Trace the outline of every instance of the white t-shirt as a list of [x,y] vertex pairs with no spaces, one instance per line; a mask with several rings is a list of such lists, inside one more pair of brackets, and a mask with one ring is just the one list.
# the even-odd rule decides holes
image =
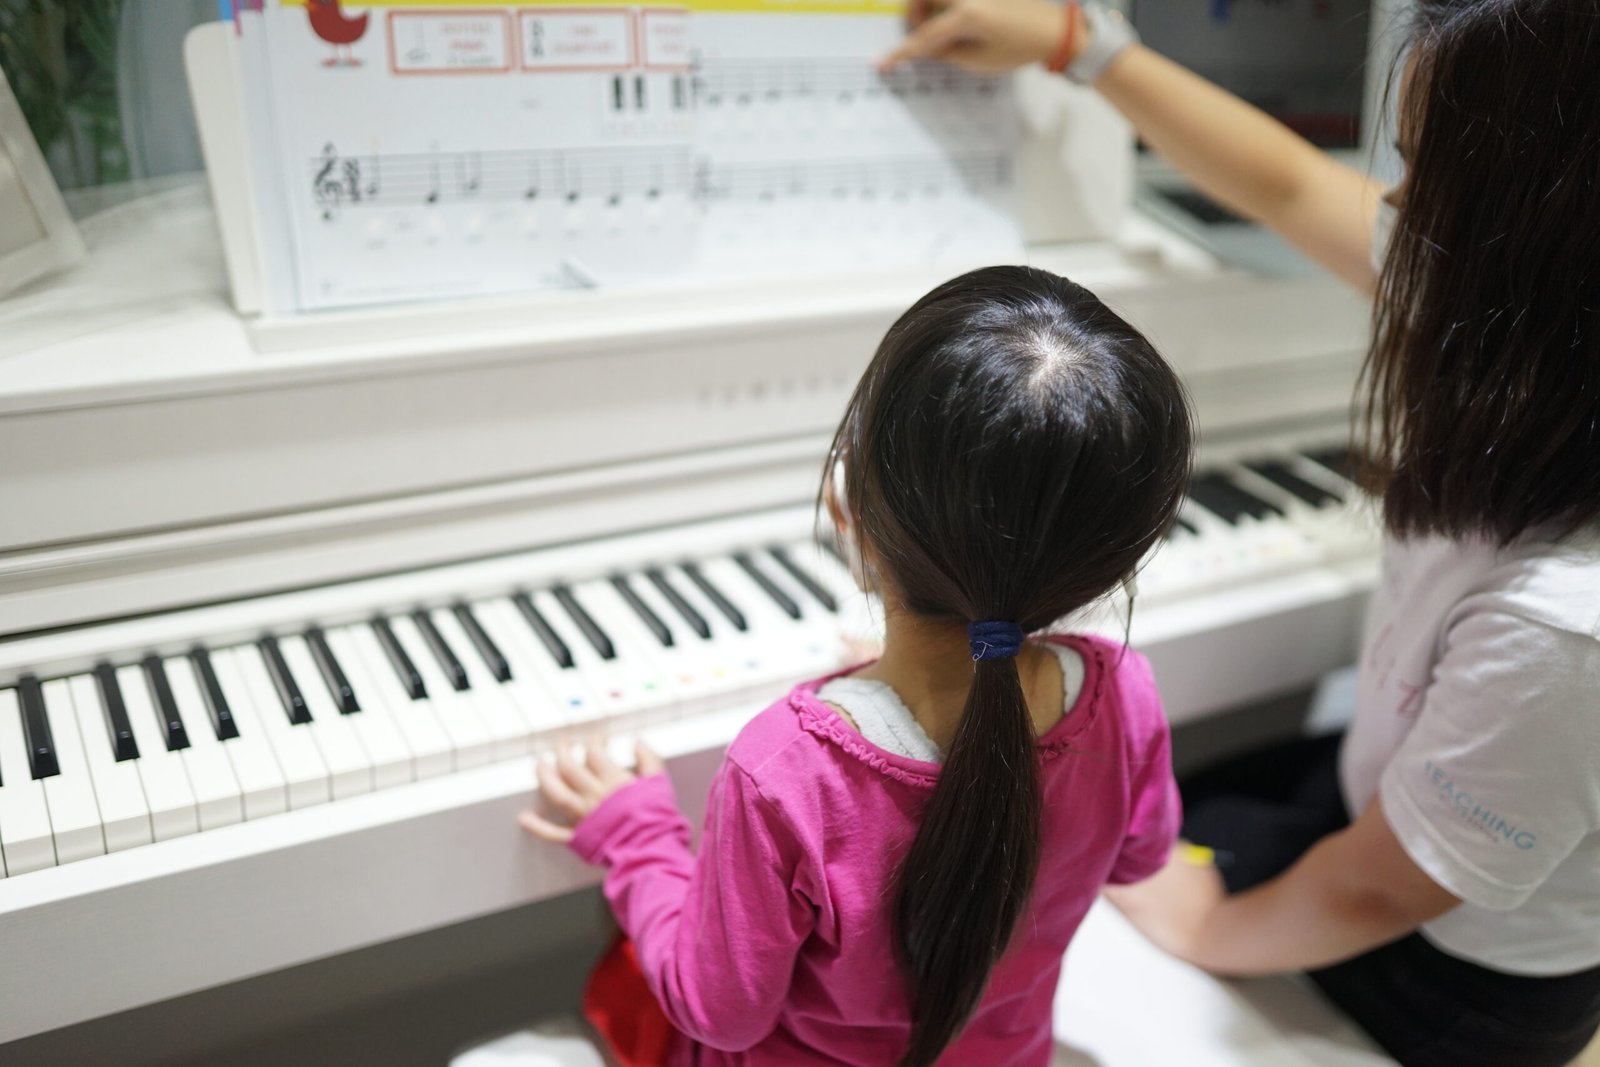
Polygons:
[[1420,538],[1386,545],[1382,578],[1370,609],[1354,720],[1340,758],[1344,799],[1354,815],[1379,795],[1387,821],[1411,858],[1438,883],[1463,899],[1464,904],[1423,927],[1423,935],[1446,952],[1504,972],[1532,975],[1567,974],[1600,964],[1600,530],[1556,542],[1531,535],[1502,550],[1489,542]]

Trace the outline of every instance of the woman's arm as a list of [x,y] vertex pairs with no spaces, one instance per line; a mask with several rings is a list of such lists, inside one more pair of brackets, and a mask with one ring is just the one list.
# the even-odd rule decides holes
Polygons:
[[[1371,292],[1377,283],[1369,252],[1382,185],[1338,162],[1265,113],[1149,49],[1136,44],[1121,51],[1093,86],[1126,117],[1142,138],[1214,200],[1273,229],[1336,274],[1363,291]],[[913,8],[913,28],[901,46],[884,61],[890,66],[907,59],[939,58],[975,70],[1004,70],[1047,59],[1057,48],[1065,29],[1061,6],[1046,0],[955,0],[931,16],[926,8]],[[1076,32],[1080,41],[1087,37],[1088,25],[1079,17]]]
[[1231,975],[1250,975],[1312,969],[1335,963],[1399,938],[1457,906],[1461,899],[1440,886],[1405,853],[1376,801],[1350,827],[1319,842],[1284,874],[1250,891],[1227,897],[1214,867],[1195,865],[1177,855],[1160,874],[1138,885],[1108,889],[1108,897],[1160,948],[1211,971]]

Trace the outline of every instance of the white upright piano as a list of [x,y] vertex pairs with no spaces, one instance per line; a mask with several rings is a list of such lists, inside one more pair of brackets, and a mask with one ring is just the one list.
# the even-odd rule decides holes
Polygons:
[[[815,534],[813,509],[826,444],[856,377],[892,318],[950,271],[916,271],[693,291],[557,293],[471,306],[327,315],[304,337],[288,327],[262,352],[229,306],[205,188],[179,183],[88,223],[89,263],[0,306],[0,931],[0,1043],[553,896],[597,878],[562,851],[521,836],[513,817],[534,791],[531,755],[563,737],[641,730],[667,758],[693,816],[726,741],[792,682],[839,665],[843,633],[870,627],[871,609]],[[1196,482],[1178,527],[1142,571],[1130,640],[1153,660],[1175,723],[1302,687],[1353,657],[1358,612],[1375,574],[1376,534],[1342,471],[1352,385],[1366,339],[1367,307],[1328,279],[1267,280],[1230,271],[1173,235],[1135,217],[1114,241],[1030,248],[1029,260],[1090,286],[1149,334],[1186,377],[1202,430]],[[1125,603],[1086,623],[1121,634]]]

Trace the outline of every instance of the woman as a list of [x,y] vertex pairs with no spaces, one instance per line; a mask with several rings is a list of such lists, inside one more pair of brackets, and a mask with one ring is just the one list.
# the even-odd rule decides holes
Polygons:
[[1399,95],[1398,143],[1408,175],[1392,192],[1339,164],[1260,112],[1138,45],[1116,17],[1032,0],[954,0],[948,8],[914,11],[912,32],[888,62],[931,57],[990,71],[1042,60],[1102,92],[1152,145],[1215,199],[1277,231],[1376,301],[1371,352],[1365,370],[1367,482],[1382,497],[1387,537],[1382,580],[1371,609],[1354,723],[1342,742],[1302,742],[1216,769],[1185,788],[1188,836],[1215,849],[1216,867],[1175,862],[1149,883],[1115,894],[1121,907],[1160,946],[1221,974],[1303,970],[1402,1063],[1534,1067],[1568,1063],[1600,1025],[1600,277],[1600,5],[1578,0],[1419,0]]

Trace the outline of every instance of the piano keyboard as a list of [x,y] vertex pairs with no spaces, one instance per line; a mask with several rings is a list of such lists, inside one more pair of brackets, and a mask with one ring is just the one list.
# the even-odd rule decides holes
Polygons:
[[[596,729],[631,730],[729,707],[764,705],[794,681],[836,669],[847,652],[841,637],[871,634],[874,612],[838,559],[809,540],[809,508],[777,514],[685,529],[668,538],[642,535],[299,594],[38,638],[44,664],[0,665],[0,846],[2,873],[13,876],[527,756],[543,743]],[[1173,531],[1140,573],[1140,602],[1159,603],[1372,551],[1374,535],[1355,504],[1344,450],[1323,449],[1261,457],[1199,470]]]

